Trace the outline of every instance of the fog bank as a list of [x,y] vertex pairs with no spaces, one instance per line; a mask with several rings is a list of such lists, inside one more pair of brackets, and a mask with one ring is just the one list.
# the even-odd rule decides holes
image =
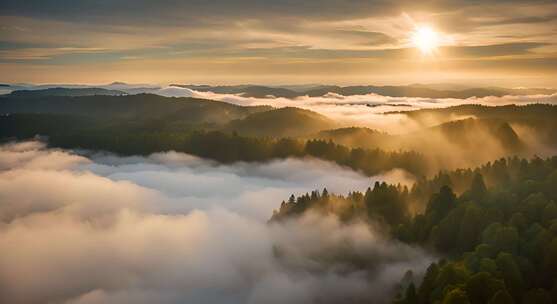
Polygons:
[[[388,239],[364,223],[341,224],[337,219],[312,214],[280,224],[266,224],[274,208],[291,193],[298,194],[325,186],[332,192],[344,193],[350,190],[364,189],[375,180],[328,163],[311,159],[299,160],[290,159],[261,164],[220,165],[185,154],[172,152],[154,154],[148,157],[120,157],[109,154],[88,152],[77,154],[65,150],[49,149],[39,142],[26,142],[0,146],[0,248],[0,302],[23,303],[328,303],[360,301],[382,302],[390,300],[392,289],[409,268],[420,273],[432,259],[421,251]],[[361,257],[368,267],[356,267],[344,256]],[[388,174],[387,178],[395,178],[400,174]]]

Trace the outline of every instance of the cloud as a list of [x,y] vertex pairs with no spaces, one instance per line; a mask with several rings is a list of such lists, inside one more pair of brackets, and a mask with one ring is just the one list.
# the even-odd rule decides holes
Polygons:
[[[151,25],[158,24],[187,24],[193,21],[200,22],[204,19],[212,16],[234,18],[254,18],[254,12],[259,12],[259,16],[272,17],[282,16],[307,17],[321,19],[326,17],[339,19],[356,16],[377,15],[387,12],[393,13],[399,8],[399,4],[380,1],[345,3],[337,0],[315,1],[308,1],[301,5],[291,0],[269,1],[262,1],[240,0],[207,2],[170,0],[163,3],[153,3],[149,1],[139,1],[121,0],[106,2],[91,1],[71,2],[53,0],[49,1],[31,1],[23,3],[15,1],[7,0],[0,9],[0,13],[6,15],[20,15],[61,20],[100,22],[105,21],[113,23],[126,22],[139,22],[144,21]],[[207,21],[216,22],[214,17]],[[119,16],[123,20],[118,20],[115,16]],[[133,10],[128,9],[133,6]]]
[[[540,60],[550,64],[555,56],[555,33],[551,31],[555,24],[555,4],[544,1],[521,3],[514,1],[454,1],[416,4],[412,1],[306,1],[302,4],[294,1],[253,1],[249,0],[205,2],[193,1],[80,1],[13,1],[7,0],[0,9],[0,63],[4,63],[4,82],[47,82],[53,80],[97,83],[125,77],[126,81],[158,82],[205,81],[232,83],[261,81],[264,77],[267,83],[287,82],[298,76],[295,81],[358,83],[373,81],[406,83],[427,78],[433,81],[445,80],[449,77],[477,82],[480,75],[483,79],[512,78],[524,85],[525,77],[534,74],[554,86],[552,71],[542,63],[533,66],[515,61],[507,61],[496,70],[484,66],[500,64],[499,57],[505,56],[519,59]],[[420,24],[430,24],[449,40],[451,46],[432,63],[428,60],[422,65],[423,57],[411,47],[410,33]]]
[[186,88],[177,87],[173,86],[169,86],[157,90],[152,93],[154,93],[158,95],[169,97],[193,97],[195,93],[191,90]]
[[28,142],[13,144],[15,143],[10,143],[0,146],[0,170],[12,169],[16,168],[25,169],[61,169],[76,164],[90,162],[86,159],[76,155],[69,155],[56,150],[46,150],[44,143],[37,141]]
[[66,55],[74,55],[99,54],[107,51],[106,49],[98,48],[67,47],[62,47],[60,48],[24,48],[16,49],[0,50],[0,60],[4,61],[35,60],[47,60]]
[[[124,157],[83,150],[79,155],[65,150],[49,149],[36,141],[1,146],[0,157],[3,162],[0,177],[0,247],[4,248],[0,260],[0,300],[15,303],[281,303],[335,303],[341,301],[387,301],[394,286],[409,268],[421,272],[432,259],[422,251],[388,239],[375,229],[363,223],[342,224],[336,218],[310,215],[281,224],[266,224],[272,209],[291,193],[300,193],[325,185],[334,193],[363,188],[375,181],[332,164],[309,159],[276,161],[271,163],[222,165],[176,152],[154,154],[148,157]],[[357,267],[337,253],[348,253],[366,261],[367,268]]]
[[[308,0],[302,4],[291,0],[265,1],[237,0],[206,2],[168,0],[158,4],[147,1],[118,0],[112,1],[87,1],[73,2],[54,0],[35,0],[22,2],[13,0],[6,0],[0,10],[3,15],[18,15],[83,22],[88,21],[109,21],[113,23],[124,22],[146,22],[150,25],[157,24],[186,24],[192,20],[198,22],[211,16],[240,18],[275,17],[292,17],[316,19],[321,20],[326,19],[343,20],[399,14],[404,11],[415,11],[413,10],[451,12],[465,9],[479,11],[483,10],[483,14],[492,12],[486,8],[514,7],[512,6],[534,7],[549,3],[545,0],[529,1],[527,5],[511,0],[501,1],[497,0],[487,1],[446,1],[442,3],[421,3],[417,5],[412,1],[405,0],[393,1],[367,1],[363,2],[353,1],[349,2],[334,0]],[[122,17],[119,21],[115,16]],[[183,18],[178,18],[181,13]],[[217,22],[211,19],[208,21]],[[133,10],[128,9],[133,6]]]
[[527,43],[511,43],[491,45],[474,46],[454,47],[450,47],[446,49],[449,53],[457,58],[474,58],[493,57],[517,55],[524,55],[532,53],[532,50],[548,45],[543,43],[534,43],[531,42]]

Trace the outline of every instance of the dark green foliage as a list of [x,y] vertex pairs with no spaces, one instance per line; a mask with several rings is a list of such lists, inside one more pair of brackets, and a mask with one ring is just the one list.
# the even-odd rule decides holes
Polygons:
[[148,94],[140,94],[136,95],[116,96],[94,96],[32,96],[14,97],[9,95],[0,97],[0,114],[29,113],[60,114],[84,116],[101,120],[117,120],[121,122],[128,119],[132,122],[139,121],[162,119],[166,121],[182,121],[190,124],[207,123],[226,123],[234,119],[240,119],[257,112],[270,110],[270,107],[244,107],[222,102],[190,98],[171,98]]
[[290,107],[286,107],[270,111],[266,111],[252,114],[245,118],[232,121],[225,128],[247,136],[275,136],[279,135],[283,137],[297,137],[317,132],[334,127],[336,123],[324,116],[308,110]]
[[433,292],[436,286],[435,283],[436,279],[439,274],[439,265],[433,262],[428,268],[421,284],[418,290],[418,303],[422,304],[429,303]]
[[327,190],[323,189],[324,190],[320,193],[316,190],[298,197],[291,195],[287,203],[281,204],[280,209],[275,211],[270,221],[276,221],[284,219],[288,217],[300,215],[309,210],[313,210],[319,212],[335,214],[344,220],[349,220],[355,217],[359,217],[366,213],[366,207],[362,193],[358,192],[349,193],[346,197],[338,195],[329,194]]
[[[431,179],[418,182],[410,191],[404,187],[378,183],[364,193],[352,192],[345,197],[329,193],[326,201],[318,191],[291,200],[274,213],[273,220],[299,215],[310,209],[335,214],[345,221],[356,218],[383,222],[389,228],[393,236],[404,242],[418,245],[448,257],[448,261],[431,264],[420,285],[413,289],[407,286],[395,303],[507,303],[549,303],[557,294],[557,215],[555,211],[557,197],[552,189],[557,185],[548,186],[557,167],[557,157],[545,159],[535,158],[529,161],[515,158],[499,160],[472,170],[459,170],[441,173]],[[411,217],[407,206],[428,193],[430,198],[423,212]],[[457,195],[449,185],[457,185],[462,190]]]
[[551,297],[551,296],[548,291],[544,290],[545,289],[537,288],[539,289],[534,289],[527,292],[523,297],[522,304],[549,304],[553,303]]
[[305,150],[307,154],[322,159],[334,161],[340,164],[368,174],[372,172],[380,172],[387,166],[394,168],[402,168],[419,176],[426,174],[428,170],[427,163],[422,155],[414,152],[386,152],[379,149],[370,150],[358,148],[351,149],[345,146],[336,144],[331,141],[317,140],[310,140],[306,142]]
[[[557,216],[555,202],[557,198],[551,188],[557,186],[547,187],[548,180],[552,181],[554,171],[557,165],[557,157],[545,159],[535,158],[531,161],[511,159],[480,167],[474,172],[458,175],[453,172],[446,173],[454,184],[462,183],[455,176],[469,180],[469,188],[453,200],[445,185],[437,194],[433,194],[424,213],[416,216],[406,224],[413,228],[395,230],[395,235],[406,242],[414,242],[449,255],[452,260],[438,271],[434,263],[427,272],[417,294],[422,303],[446,302],[483,303],[552,303],[557,296]],[[415,239],[409,239],[408,235],[398,236],[399,231],[416,231],[419,227],[425,227]],[[455,274],[461,266],[469,276],[463,280]],[[435,184],[435,178],[431,181],[422,181],[421,186]],[[421,193],[426,192],[417,185],[413,190]],[[440,202],[450,202],[449,206]]]
[[52,114],[12,114],[0,117],[0,138],[13,138],[20,139],[31,138],[38,134],[48,136],[50,145],[66,148],[79,148],[103,150],[125,155],[146,155],[152,153],[171,150],[188,153],[226,163],[240,161],[264,161],[276,158],[311,156],[334,162],[360,171],[368,175],[373,175],[396,168],[402,168],[416,175],[425,175],[427,167],[422,155],[411,152],[388,152],[377,150],[352,149],[329,142],[320,140],[305,141],[285,138],[278,139],[266,137],[260,138],[246,137],[219,131],[199,130],[199,125],[179,124],[175,121],[152,120],[123,121],[118,123],[89,117]]
[[466,292],[459,288],[455,288],[448,292],[444,299],[443,298],[442,304],[469,304],[471,303],[467,296]]
[[467,191],[468,199],[477,200],[482,200],[485,196],[487,192],[487,189],[484,182],[483,177],[479,172],[475,173],[470,189]]
[[510,294],[507,291],[503,290],[499,290],[488,303],[489,304],[513,304],[515,303],[513,299]]
[[329,194],[325,188],[321,194],[317,191],[313,191],[311,194],[307,193],[297,198],[291,196],[287,203],[282,205],[280,209],[273,213],[272,220],[280,220],[292,216],[296,216],[301,214],[310,209],[316,211],[334,214],[345,220],[350,220],[356,218],[372,219],[373,220],[386,223],[392,226],[396,226],[407,218],[407,212],[405,207],[408,203],[408,191],[406,187],[389,185],[385,183],[376,183],[373,189],[369,188],[364,195],[358,191],[349,193],[346,197],[339,195],[335,195]]
[[494,278],[492,274],[485,272],[480,272],[473,275],[467,280],[465,289],[469,299],[471,303],[486,303],[498,292],[505,289],[505,284],[502,280]]
[[418,304],[418,299],[415,286],[412,282],[407,288],[405,294],[405,304]]
[[364,202],[367,209],[368,215],[370,218],[379,217],[392,225],[396,225],[402,222],[406,215],[406,207],[408,199],[408,191],[406,187],[395,186],[382,183],[376,182],[372,191],[369,187],[364,196]]

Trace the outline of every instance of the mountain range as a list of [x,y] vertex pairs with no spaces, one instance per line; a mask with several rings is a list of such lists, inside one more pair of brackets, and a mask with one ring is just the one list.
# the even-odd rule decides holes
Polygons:
[[553,89],[539,88],[528,88],[512,89],[497,87],[475,88],[443,89],[431,88],[426,85],[382,86],[375,86],[371,85],[361,86],[333,86],[323,85],[309,86],[302,90],[283,87],[276,87],[252,85],[224,86],[194,85],[188,85],[172,84],[171,86],[186,88],[193,90],[205,92],[211,92],[223,94],[241,94],[246,97],[263,98],[277,97],[292,98],[304,96],[317,97],[326,95],[332,93],[346,96],[375,94],[384,96],[399,97],[442,98],[455,98],[462,99],[474,97],[478,97],[495,96],[499,97],[509,95],[546,95],[555,94],[557,90]]
[[[317,97],[326,95],[330,93],[346,96],[373,94],[395,97],[440,98],[455,98],[462,99],[477,97],[495,96],[499,97],[509,95],[517,96],[526,95],[549,95],[557,93],[557,89],[541,88],[517,88],[487,87],[471,87],[442,84],[434,84],[430,85],[420,84],[393,86],[376,86],[372,85],[352,86],[321,85],[317,84],[299,85],[266,86],[260,85],[242,85],[220,86],[185,84],[172,84],[166,88],[183,88],[200,92],[211,92],[219,94],[233,94],[256,98],[294,98],[304,96]],[[6,93],[23,90],[41,90],[56,89],[65,95],[77,96],[82,95],[90,95],[85,93],[79,93],[78,89],[102,89],[121,92],[128,94],[134,94],[149,93],[163,95],[158,93],[165,88],[156,85],[140,84],[128,84],[120,82],[115,82],[110,84],[94,86],[88,85],[59,84],[45,85],[17,84],[13,85],[4,84],[0,91]],[[74,91],[61,92],[62,88]],[[113,95],[104,93],[98,91],[103,95]]]

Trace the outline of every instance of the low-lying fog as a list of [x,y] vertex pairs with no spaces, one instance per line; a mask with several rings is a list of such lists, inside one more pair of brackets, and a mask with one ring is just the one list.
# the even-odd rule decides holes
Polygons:
[[416,110],[426,108],[441,108],[465,104],[478,104],[490,106],[497,106],[514,104],[519,105],[536,103],[557,104],[557,94],[547,95],[537,95],[472,98],[462,99],[448,98],[440,99],[436,98],[390,97],[373,94],[346,96],[330,93],[321,97],[311,97],[305,96],[292,99],[271,97],[267,98],[255,98],[232,94],[221,94],[209,92],[202,92],[180,87],[167,87],[152,92],[156,94],[169,97],[192,97],[222,101],[245,106],[260,105],[270,105],[276,107],[298,107],[314,111],[329,117],[344,125],[351,126],[361,126],[392,133],[402,133],[411,132],[423,127],[404,115],[397,114],[381,115],[388,112]]
[[[373,94],[345,96],[333,93],[317,97],[304,96],[295,98],[288,98],[269,96],[265,98],[246,97],[241,94],[225,94],[197,91],[192,89],[175,86],[160,87],[154,84],[120,84],[116,83],[99,87],[115,90],[121,90],[130,94],[147,93],[170,97],[192,97],[225,102],[244,106],[267,105],[275,107],[296,107],[311,110],[326,116],[338,122],[340,126],[353,126],[366,127],[394,134],[410,133],[419,129],[424,126],[402,114],[395,114],[383,115],[383,113],[390,112],[406,111],[430,108],[441,108],[466,104],[478,104],[490,106],[497,106],[514,104],[519,105],[538,103],[557,104],[557,94],[547,95],[504,96],[500,97],[491,96],[479,98],[473,97],[465,99],[449,98],[392,97]],[[78,88],[95,87],[86,85],[61,85],[16,85],[9,89],[0,89],[0,94],[7,94],[15,90],[31,90],[57,87]],[[432,121],[430,125],[435,125],[442,122]],[[453,117],[454,120],[469,117]]]
[[[32,141],[0,146],[0,302],[24,303],[327,303],[370,301],[378,304],[391,298],[393,288],[409,268],[421,273],[432,259],[418,249],[390,240],[364,223],[341,224],[335,218],[310,215],[281,224],[267,224],[272,211],[292,193],[298,194],[324,187],[335,193],[345,193],[351,190],[363,190],[378,178],[396,182],[397,173],[371,179],[329,163],[310,159],[290,159],[258,164],[220,165],[185,154],[171,152],[154,154],[148,157],[123,157],[102,153],[82,152],[78,154],[68,151],[46,148],[43,143]],[[370,268],[360,269],[337,263],[325,262],[318,257],[336,250],[363,257],[370,261]]]

